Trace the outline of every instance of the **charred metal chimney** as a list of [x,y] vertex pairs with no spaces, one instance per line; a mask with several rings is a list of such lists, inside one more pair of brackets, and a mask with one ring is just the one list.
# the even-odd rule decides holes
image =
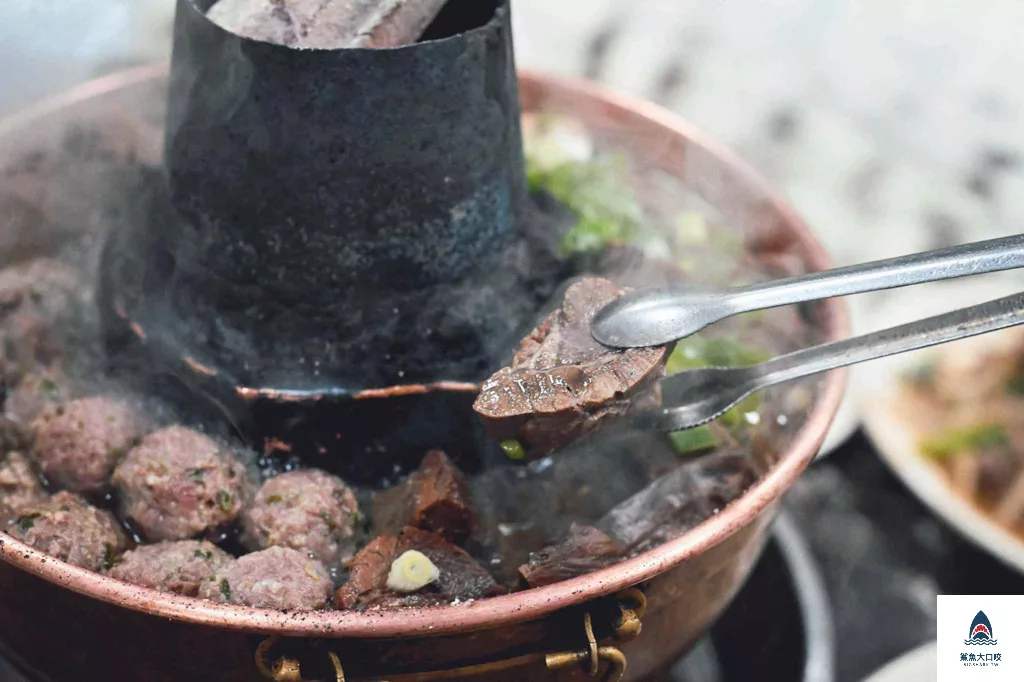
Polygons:
[[173,371],[195,397],[204,396],[254,441],[274,440],[317,454],[341,453],[369,477],[390,469],[405,450],[416,460],[424,447],[464,448],[474,387],[537,309],[530,272],[540,243],[531,237],[508,0],[450,0],[418,43],[392,49],[299,49],[240,37],[213,23],[205,14],[213,0],[178,0],[163,167],[141,177],[105,250],[100,298],[108,337],[121,354],[128,338],[153,366]]

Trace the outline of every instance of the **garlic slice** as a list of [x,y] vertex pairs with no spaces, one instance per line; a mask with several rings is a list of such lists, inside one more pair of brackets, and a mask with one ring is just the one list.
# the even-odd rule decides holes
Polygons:
[[386,585],[391,590],[402,593],[410,593],[415,592],[439,579],[439,570],[428,557],[416,550],[408,550],[393,561]]

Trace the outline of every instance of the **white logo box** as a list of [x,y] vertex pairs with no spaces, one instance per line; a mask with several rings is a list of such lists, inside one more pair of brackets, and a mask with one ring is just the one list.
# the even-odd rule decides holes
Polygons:
[[[936,654],[937,682],[1024,681],[1024,595],[939,595],[937,599],[937,639]],[[881,626],[899,628],[898,623],[885,623]]]

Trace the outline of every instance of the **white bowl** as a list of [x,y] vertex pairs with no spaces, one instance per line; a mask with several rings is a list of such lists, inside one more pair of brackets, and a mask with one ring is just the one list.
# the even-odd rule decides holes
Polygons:
[[[910,490],[946,522],[966,538],[1007,564],[1024,572],[1024,541],[981,512],[967,499],[954,491],[939,468],[919,455],[919,437],[898,414],[897,406],[900,373],[921,362],[930,353],[948,351],[954,344],[946,345],[882,359],[863,365],[850,389],[857,403],[865,431],[882,458]],[[891,293],[883,305],[879,305],[872,321],[876,328],[887,327],[1012,294],[1021,291],[1020,278],[989,275],[976,279],[931,284]]]

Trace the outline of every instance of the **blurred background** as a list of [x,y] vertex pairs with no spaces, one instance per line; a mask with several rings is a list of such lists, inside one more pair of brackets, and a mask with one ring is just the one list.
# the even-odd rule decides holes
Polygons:
[[[1016,0],[901,0],[733,0],[726,2],[676,0],[512,0],[519,65],[596,79],[669,107],[733,149],[787,196],[841,265],[1018,232],[1024,212],[1024,52],[1019,36],[1024,23],[1024,4]],[[887,472],[863,436],[856,436],[831,460],[813,468],[792,493],[790,505],[825,569],[839,633],[838,679],[855,681],[902,652],[934,638],[935,594],[955,591],[972,572],[993,589],[1020,590],[1014,575],[965,546],[927,511]],[[0,117],[17,111],[84,80],[134,64],[168,58],[174,0],[51,0],[0,3]],[[860,330],[903,321],[891,309],[904,309],[906,320],[921,315],[912,299],[899,292],[852,298],[854,326]],[[837,441],[850,435],[856,422],[849,407]],[[886,302],[891,310],[876,319],[875,306]],[[896,631],[877,627],[880,621],[901,623]],[[1020,274],[1002,275],[1017,284]]]
[[[1024,177],[1018,145],[1024,138],[1024,85],[1019,78],[1024,62],[1017,31],[1024,23],[1024,5],[1013,0],[967,3],[954,0],[737,0],[715,3],[680,0],[515,0],[514,11],[518,60],[524,66],[595,78],[668,106],[734,149],[784,191],[841,263],[1009,232],[1024,213]],[[0,116],[84,80],[127,64],[168,57],[174,0],[51,0],[45,3],[2,3],[0,19]]]

